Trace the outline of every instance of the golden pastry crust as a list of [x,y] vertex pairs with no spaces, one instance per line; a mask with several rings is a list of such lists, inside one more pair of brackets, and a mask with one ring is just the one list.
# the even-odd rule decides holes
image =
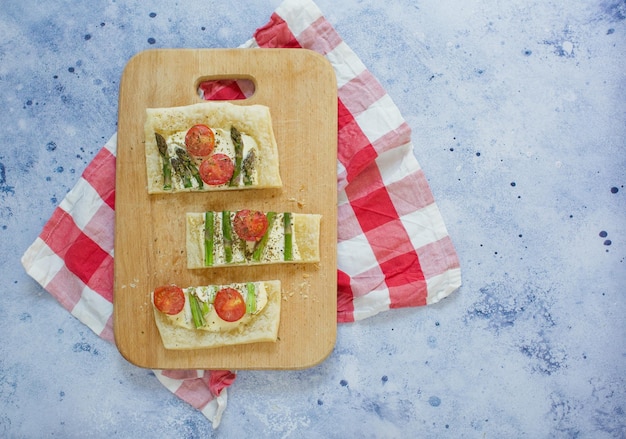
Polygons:
[[266,342],[276,342],[280,320],[281,304],[281,284],[279,280],[263,281],[268,297],[267,305],[251,321],[228,332],[212,332],[190,329],[174,325],[168,317],[153,307],[156,324],[160,334],[165,349],[176,350],[186,350],[212,348],[233,345]]
[[[280,176],[278,150],[272,126],[271,114],[268,107],[261,105],[237,105],[226,102],[208,102],[179,107],[159,108],[146,108],[146,119],[144,127],[147,177],[147,189],[150,194],[196,191],[209,191],[243,189],[275,188],[282,186],[282,181]],[[257,171],[258,179],[254,184],[246,186],[236,186],[232,187],[227,185],[213,186],[205,185],[201,188],[191,188],[175,187],[168,190],[164,190],[163,163],[156,143],[155,132],[165,137],[178,132],[185,132],[195,124],[204,124],[212,128],[230,130],[230,126],[235,126],[239,131],[255,140],[258,148],[255,167]]]

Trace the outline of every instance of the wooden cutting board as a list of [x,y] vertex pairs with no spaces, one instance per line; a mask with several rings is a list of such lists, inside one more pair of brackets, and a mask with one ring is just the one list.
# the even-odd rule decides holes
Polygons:
[[[313,366],[324,360],[333,349],[336,337],[336,291],[337,195],[336,186],[337,108],[336,79],[331,65],[317,53],[301,49],[167,49],[144,51],[131,59],[124,70],[120,88],[116,186],[114,329],[117,347],[127,360],[141,367],[163,369],[299,369]],[[263,104],[270,108],[280,159],[280,171],[284,185],[282,189],[152,195],[147,194],[143,128],[146,108],[180,106],[202,102],[196,91],[201,80],[247,78],[255,83],[255,93],[248,99],[231,101],[239,105]],[[160,285],[174,283],[182,287],[279,278],[282,282],[283,296],[278,341],[202,350],[176,351],[164,349],[154,319],[150,296],[151,290]],[[184,214],[188,211],[235,210],[244,208],[321,214],[321,264],[290,264],[193,270],[186,269]]]

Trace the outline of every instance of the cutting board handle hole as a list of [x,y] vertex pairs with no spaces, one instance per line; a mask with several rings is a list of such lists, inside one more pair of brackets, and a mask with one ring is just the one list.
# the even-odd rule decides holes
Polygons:
[[230,78],[226,79],[208,79],[200,80],[197,87],[198,95],[204,100],[216,101],[233,100],[240,100],[247,99],[253,96],[256,89],[254,81],[248,78]]

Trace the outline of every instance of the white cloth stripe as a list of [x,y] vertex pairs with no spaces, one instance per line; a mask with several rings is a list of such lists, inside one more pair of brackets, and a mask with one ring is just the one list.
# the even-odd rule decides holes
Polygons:
[[[78,228],[84,230],[87,225],[101,206],[103,202],[99,195],[95,190],[85,179],[81,177],[73,188],[67,194],[60,204],[59,207],[69,214],[70,214]],[[75,208],[76,205],[80,205],[80,208]]]
[[315,3],[311,2],[305,2],[298,0],[285,0],[279,5],[275,11],[277,15],[278,15],[286,21],[291,31],[296,37],[301,33],[308,28],[318,19],[322,17],[322,13]]
[[86,286],[82,292],[79,300],[71,311],[72,314],[96,333],[99,334],[103,331],[109,319],[113,312],[113,304],[96,292]]
[[61,270],[65,264],[62,258],[57,255],[42,239],[38,237],[22,256],[21,262],[27,273],[43,287],[45,288],[56,275]]
[[414,248],[418,249],[448,236],[448,233],[444,224],[440,219],[440,214],[436,202],[421,209],[409,213],[400,217],[401,221],[409,235],[411,243]]
[[347,185],[348,184],[347,179],[347,170],[339,160],[337,162],[337,187],[338,191],[343,191]]
[[354,298],[354,320],[361,320],[375,315],[383,311],[388,310],[391,302],[388,289],[383,289],[370,292],[366,295]]
[[105,148],[115,156],[116,155],[117,145],[117,133],[116,131],[109,139],[104,146],[104,148]]
[[[88,181],[81,177],[73,188],[67,194],[60,204],[59,207],[69,214],[78,228],[86,235],[99,245],[99,247],[113,255],[113,247],[110,234],[104,231],[88,227],[95,215],[99,214],[100,209],[104,207],[109,208],[98,193]],[[110,210],[110,215],[114,216],[113,210]],[[103,217],[98,218],[102,221]],[[75,207],[80,205],[80,208]]]
[[378,166],[383,182],[387,186],[401,180],[408,175],[420,170],[421,168],[413,153],[413,143],[408,143],[383,152],[375,159]]
[[259,48],[259,46],[255,39],[253,38],[251,38],[239,46],[239,48]]
[[378,261],[366,236],[362,233],[350,239],[338,242],[337,247],[337,264],[338,268],[349,276],[354,277],[370,269],[379,265]]
[[212,420],[212,426],[215,430],[219,426],[223,413],[227,407],[228,397],[228,389],[224,388],[219,395],[209,402],[201,411],[209,420]]
[[434,276],[426,280],[428,293],[427,304],[433,304],[448,296],[457,289],[461,282],[461,272],[460,268],[451,268],[440,275]]
[[362,62],[356,53],[343,41],[331,51],[326,54],[326,57],[333,67],[335,71],[337,81],[339,97],[341,98],[341,87],[355,78],[366,70],[366,66]]
[[164,375],[161,370],[153,370],[158,380],[169,390],[173,393],[176,393],[182,384],[184,380],[174,379],[170,378]]
[[396,129],[406,121],[404,119],[388,94],[386,94],[375,102],[363,112],[355,116],[356,121],[370,142],[374,142],[382,137],[386,134]]
[[338,206],[341,206],[345,204],[349,203],[349,200],[345,190],[342,190],[338,192]]

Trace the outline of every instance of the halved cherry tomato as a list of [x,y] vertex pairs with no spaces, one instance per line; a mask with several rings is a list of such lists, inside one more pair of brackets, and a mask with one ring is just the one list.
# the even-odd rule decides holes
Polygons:
[[213,131],[208,126],[201,124],[196,124],[187,131],[185,138],[185,144],[189,154],[195,157],[204,157],[208,156],[212,153],[215,146],[215,136]]
[[218,291],[215,297],[213,305],[214,305],[216,312],[221,319],[228,322],[234,322],[240,319],[245,315],[246,307],[244,300],[240,292],[235,289],[230,287],[226,287]]
[[216,153],[203,160],[200,165],[199,172],[201,178],[207,185],[219,185],[228,182],[232,177],[234,170],[234,164],[230,157],[224,154]]
[[258,242],[264,235],[268,227],[268,220],[266,216],[263,212],[247,210],[239,210],[235,215],[233,223],[233,227],[238,236],[245,241],[254,241]]
[[177,314],[183,309],[185,302],[185,297],[183,291],[180,287],[173,285],[159,286],[154,290],[153,299],[155,307],[160,311],[166,314],[173,315]]

